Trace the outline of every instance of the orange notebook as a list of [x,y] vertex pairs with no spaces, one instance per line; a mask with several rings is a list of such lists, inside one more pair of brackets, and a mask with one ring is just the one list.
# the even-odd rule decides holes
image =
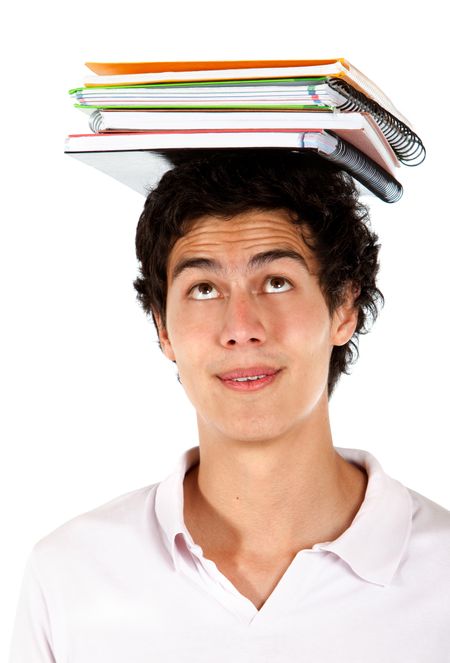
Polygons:
[[137,62],[115,63],[103,63],[87,62],[85,65],[98,75],[113,75],[157,73],[184,71],[215,70],[265,68],[270,67],[274,68],[283,67],[297,67],[321,65],[329,65],[338,62],[349,69],[349,64],[343,57],[338,59],[306,60],[277,60],[209,61],[165,62]]

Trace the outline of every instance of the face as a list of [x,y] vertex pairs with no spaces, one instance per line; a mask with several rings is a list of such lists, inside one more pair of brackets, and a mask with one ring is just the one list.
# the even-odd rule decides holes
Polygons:
[[[350,298],[330,316],[316,276],[318,264],[285,210],[247,212],[226,220],[208,216],[196,219],[190,231],[176,242],[167,262],[168,288],[165,330],[157,317],[160,340],[165,355],[176,362],[181,382],[196,411],[200,431],[238,440],[262,440],[292,432],[316,411],[320,403],[328,402],[327,380],[330,355],[334,345],[344,345],[351,337],[357,324],[357,313]],[[275,377],[257,382],[234,382],[235,388],[218,376],[240,369],[254,368],[278,371]],[[183,267],[181,263],[195,258],[204,260]],[[291,252],[283,256],[279,252]]]

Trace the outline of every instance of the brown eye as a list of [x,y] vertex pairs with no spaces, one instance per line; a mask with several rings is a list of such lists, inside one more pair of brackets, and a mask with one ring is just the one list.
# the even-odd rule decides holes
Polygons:
[[[285,292],[291,289],[292,285],[286,278],[277,276],[272,276],[267,279],[267,283],[270,283],[272,287],[274,287],[276,291],[281,292]],[[288,287],[287,289],[283,286],[287,285]]]
[[215,296],[211,296],[211,292],[214,292],[215,288],[209,282],[204,282],[194,285],[189,292],[190,297],[196,290],[201,296],[197,297],[193,295],[193,298],[198,300],[211,299]]

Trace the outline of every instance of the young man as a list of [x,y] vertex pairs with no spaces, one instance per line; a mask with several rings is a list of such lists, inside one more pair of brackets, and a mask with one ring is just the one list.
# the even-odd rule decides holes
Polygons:
[[358,333],[366,333],[369,316],[375,320],[382,295],[376,286],[378,246],[349,176],[316,157],[287,151],[224,152],[188,159],[166,174],[147,199],[138,226],[136,244],[142,272],[134,283],[144,310],[153,316],[161,349],[177,366],[179,379],[197,412],[199,446],[185,451],[175,472],[162,482],[133,491],[66,523],[36,544],[27,565],[13,638],[11,663],[102,663],[270,661],[358,662],[405,661],[442,663],[449,660],[450,512],[386,475],[377,460],[365,450],[333,448],[327,403],[342,372],[348,371]]

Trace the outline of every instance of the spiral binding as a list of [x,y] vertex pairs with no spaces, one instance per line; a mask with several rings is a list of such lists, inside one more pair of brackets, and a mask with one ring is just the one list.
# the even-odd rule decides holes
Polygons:
[[324,152],[319,149],[319,154],[339,165],[368,189],[384,201],[390,203],[396,202],[403,196],[403,189],[401,184],[391,175],[377,164],[369,157],[345,141],[336,134],[328,130],[326,133],[335,139],[335,149]]
[[347,111],[368,112],[372,116],[395,153],[401,163],[408,166],[416,166],[422,163],[426,156],[426,150],[420,138],[405,124],[381,106],[375,101],[370,99],[343,80],[336,78],[329,78],[328,83],[331,88],[346,98],[345,102],[336,106],[341,111]]
[[102,131],[103,127],[103,123],[102,116],[99,110],[94,110],[91,114],[89,118],[89,126],[91,130],[95,133],[99,133]]

